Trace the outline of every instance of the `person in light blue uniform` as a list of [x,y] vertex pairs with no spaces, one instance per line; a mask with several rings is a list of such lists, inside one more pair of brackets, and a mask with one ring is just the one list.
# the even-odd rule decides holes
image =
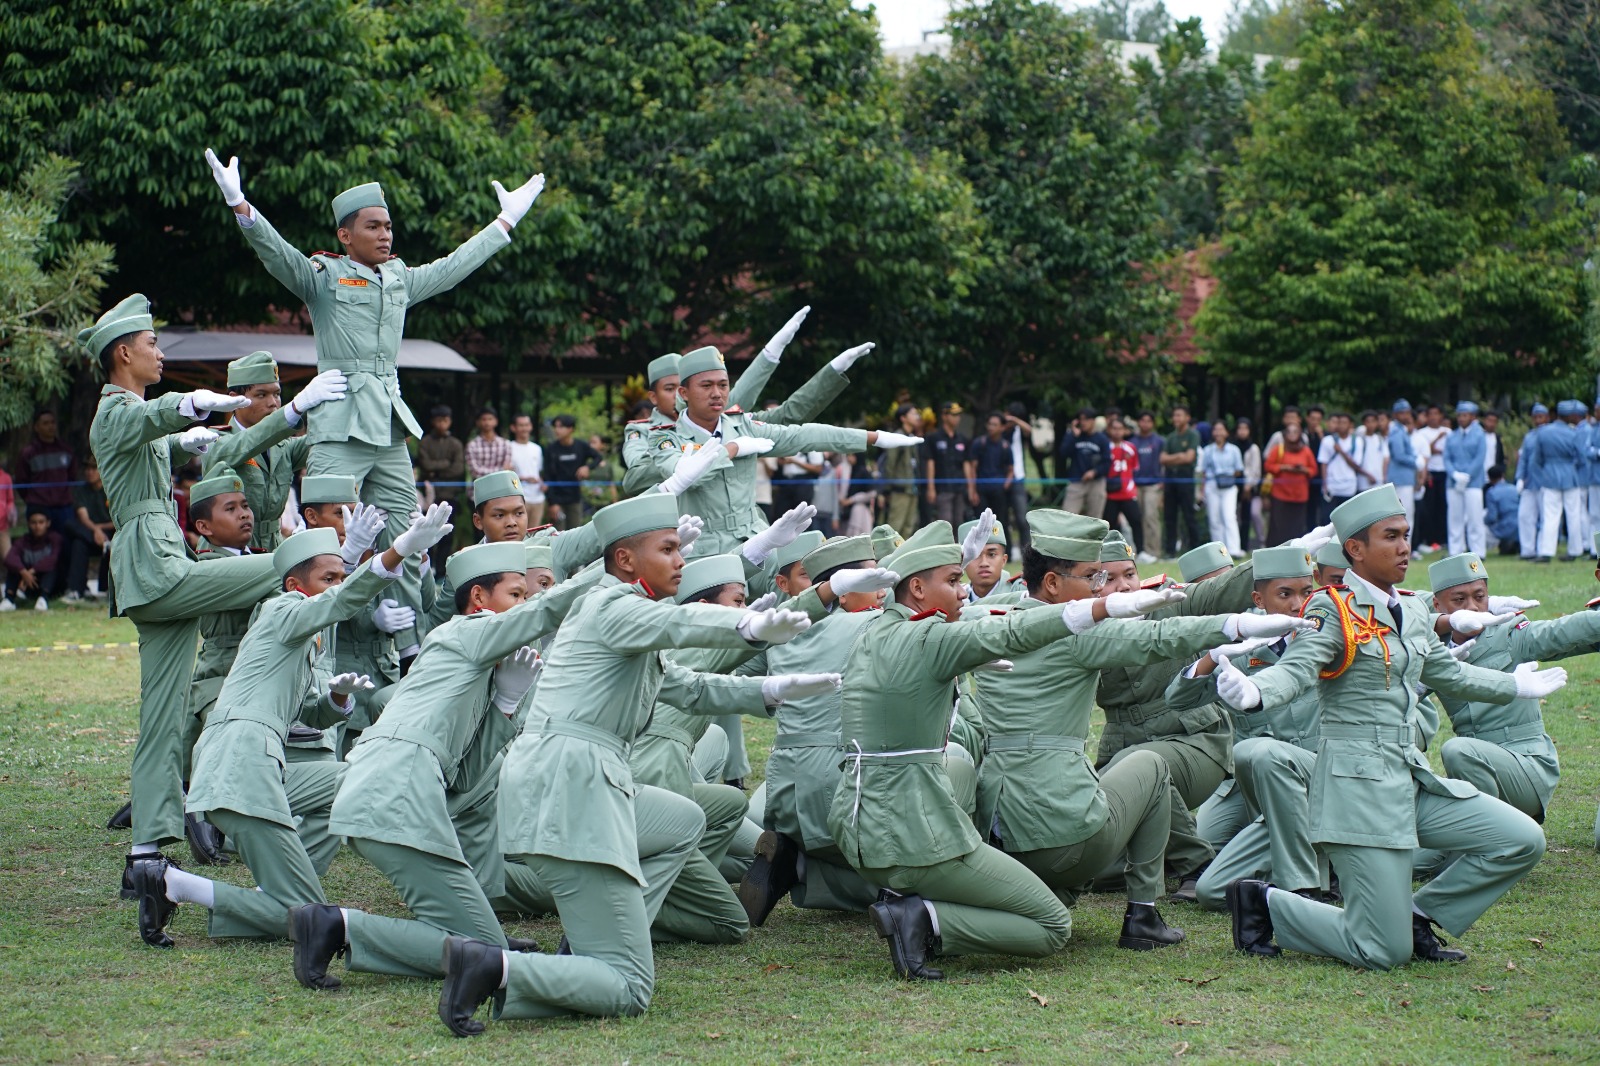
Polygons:
[[1567,553],[1570,560],[1584,553],[1583,538],[1587,524],[1584,505],[1586,490],[1580,477],[1584,439],[1579,425],[1586,411],[1581,402],[1569,399],[1558,402],[1556,420],[1538,430],[1534,435],[1540,472],[1541,488],[1542,527],[1539,534],[1535,561],[1548,563],[1554,556],[1564,513],[1567,526]]
[[1406,513],[1408,521],[1414,523],[1418,459],[1408,426],[1412,405],[1402,397],[1392,405],[1387,436],[1389,459],[1387,470],[1389,483],[1394,485]]
[[1596,399],[1595,416],[1588,419],[1582,427],[1586,434],[1584,453],[1587,485],[1586,514],[1588,522],[1585,535],[1578,540],[1592,553],[1591,535],[1596,524],[1596,516],[1600,516],[1600,398]]
[[1457,429],[1448,435],[1444,448],[1448,526],[1448,544],[1451,555],[1469,550],[1481,556],[1484,551],[1484,514],[1483,491],[1485,480],[1484,460],[1486,448],[1485,434],[1478,420],[1479,406],[1471,401],[1461,401],[1456,408]]
[[1542,510],[1541,497],[1542,487],[1537,439],[1538,431],[1549,422],[1549,411],[1545,404],[1535,403],[1529,412],[1534,426],[1525,437],[1518,454],[1515,470],[1516,487],[1519,495],[1518,508],[1518,540],[1520,557],[1530,561],[1535,558]]

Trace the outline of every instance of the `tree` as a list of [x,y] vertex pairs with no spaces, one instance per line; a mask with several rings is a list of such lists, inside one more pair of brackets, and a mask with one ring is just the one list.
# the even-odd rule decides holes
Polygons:
[[47,235],[67,200],[77,170],[74,164],[58,157],[48,157],[26,170],[11,188],[0,188],[0,432],[29,423],[35,407],[43,400],[63,394],[70,378],[68,366],[84,357],[76,341],[76,333],[94,319],[97,297],[112,266],[112,248],[101,242],[72,242],[49,254]]
[[1320,5],[1319,0],[1240,0],[1235,0],[1226,19],[1222,45],[1223,51],[1289,57],[1298,55],[1297,43],[1306,26],[1312,5]]
[[1082,6],[1079,10],[1088,20],[1092,32],[1103,39],[1156,44],[1173,27],[1173,19],[1162,0],[1157,0],[1141,5],[1134,0],[1099,0],[1095,4]]
[[1494,393],[1524,381],[1548,381],[1571,371],[1580,359],[1585,221],[1572,190],[1547,184],[1543,176],[1566,152],[1549,94],[1488,67],[1457,6],[1449,0],[1353,0],[1314,15],[1296,69],[1282,74],[1252,109],[1252,130],[1224,179],[1224,252],[1215,267],[1220,289],[1203,307],[1196,324],[1216,372],[1237,379],[1266,380],[1283,395],[1376,403],[1399,393],[1430,393],[1453,381]]

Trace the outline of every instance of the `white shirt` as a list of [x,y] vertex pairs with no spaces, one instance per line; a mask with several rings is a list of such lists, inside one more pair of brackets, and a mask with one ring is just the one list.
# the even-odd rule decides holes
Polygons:
[[[818,476],[798,464],[802,462],[816,466],[822,466],[824,462],[824,453],[816,451],[797,454],[791,458],[795,460],[783,462],[780,473],[784,479],[795,480]],[[818,473],[826,474],[828,470],[824,469]]]
[[1375,599],[1386,603],[1392,609],[1400,605],[1401,599],[1398,593],[1392,590],[1386,591],[1381,589],[1373,583],[1363,578],[1352,569],[1346,569],[1344,582],[1347,586],[1357,583],[1365,587]]
[[1419,460],[1426,459],[1426,469],[1431,472],[1444,473],[1445,467],[1442,449],[1437,453],[1432,452],[1433,442],[1449,434],[1449,427],[1442,426],[1435,428],[1423,426],[1412,433],[1413,448],[1417,452]]
[[1026,470],[1022,430],[1013,425],[1010,430],[1010,440],[1012,456],[1012,469],[1018,480],[1022,479]]
[[1353,435],[1341,439],[1330,433],[1322,439],[1318,455],[1318,462],[1324,466],[1324,491],[1330,497],[1348,497],[1356,495],[1359,490],[1354,463],[1357,441]]
[[542,477],[542,447],[533,440],[523,444],[513,440],[510,444],[513,467],[522,484],[523,494],[527,503],[542,503],[545,499]]
[[1359,479],[1359,492],[1386,482],[1386,467],[1389,452],[1386,438],[1372,434],[1355,437],[1356,448],[1347,448],[1355,458],[1358,466],[1368,475],[1367,479]]

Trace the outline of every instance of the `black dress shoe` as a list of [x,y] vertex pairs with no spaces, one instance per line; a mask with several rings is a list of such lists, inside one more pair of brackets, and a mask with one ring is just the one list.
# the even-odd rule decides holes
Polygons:
[[741,881],[737,893],[752,926],[761,926],[779,901],[790,891],[798,879],[798,863],[799,849],[792,839],[768,829],[761,834],[755,847],[756,856]]
[[724,785],[736,788],[742,791],[746,790],[743,778],[742,778],[725,779],[723,783]]
[[1182,929],[1167,926],[1153,904],[1139,904],[1130,902],[1127,906],[1118,944],[1120,948],[1135,950],[1150,950],[1179,943],[1186,939]]
[[1169,894],[1168,899],[1173,902],[1192,903],[1197,903],[1197,888],[1199,879],[1204,873],[1211,863],[1207,862],[1179,878],[1180,884],[1177,890]]
[[869,907],[869,913],[880,937],[889,941],[892,963],[898,976],[910,980],[943,980],[943,972],[927,965],[937,947],[937,939],[933,934],[932,921],[922,898],[917,895],[900,895],[886,889],[880,892],[879,901]]
[[152,946],[167,948],[174,946],[174,941],[164,930],[177,906],[166,895],[165,877],[168,866],[175,865],[158,852],[145,855],[129,855],[126,860],[123,878],[122,897],[137,900],[139,933],[143,941]]
[[291,725],[286,734],[285,741],[289,744],[307,744],[321,741],[324,735],[322,730],[310,727],[297,722]]
[[439,1017],[457,1037],[468,1037],[481,1034],[486,1026],[473,1018],[475,1011],[499,991],[504,966],[502,949],[492,944],[465,938],[452,936],[447,939],[441,956],[445,976],[438,1007]]
[[131,829],[131,802],[123,804],[110,818],[105,825],[106,830],[123,829]]
[[339,988],[342,981],[326,972],[333,959],[347,953],[347,938],[344,917],[339,907],[322,904],[310,904],[290,908],[288,920],[288,934],[293,944],[293,971],[298,982],[307,989],[331,990]]
[[536,940],[529,938],[522,938],[507,936],[507,950],[522,953],[539,953],[543,950]]
[[[141,855],[130,854],[125,857],[125,865],[122,875],[119,893],[120,898],[127,900],[137,899],[137,893],[133,877],[133,870],[136,863],[164,857],[158,852],[152,852]],[[183,869],[182,864],[176,859],[166,858],[168,866]]]
[[1311,901],[1332,906],[1342,903],[1342,898],[1338,893],[1317,887],[1293,890],[1294,894]]
[[191,854],[197,865],[208,866],[227,866],[230,861],[223,850],[224,834],[210,823],[191,813],[185,813],[185,831]]
[[556,955],[561,956],[571,956],[573,953],[568,937],[564,933],[558,944]]
[[1434,931],[1435,923],[1430,919],[1413,913],[1413,957],[1419,960],[1433,962],[1463,962],[1469,957],[1464,951],[1446,947],[1444,942]]
[[1273,942],[1273,928],[1267,900],[1268,884],[1259,880],[1241,879],[1230,883],[1225,890],[1227,905],[1231,915],[1233,942],[1236,950],[1269,957],[1280,955],[1282,950]]

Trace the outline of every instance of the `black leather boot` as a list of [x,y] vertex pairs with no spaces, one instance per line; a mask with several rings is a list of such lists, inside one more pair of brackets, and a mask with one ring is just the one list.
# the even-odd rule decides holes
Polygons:
[[1197,889],[1198,881],[1211,863],[1207,862],[1179,878],[1180,884],[1178,889],[1168,895],[1168,899],[1174,902],[1197,903]]
[[107,822],[105,828],[109,830],[120,829],[131,829],[131,802],[122,805],[110,818]]
[[1257,880],[1242,879],[1230,883],[1225,890],[1227,905],[1232,917],[1232,930],[1234,946],[1239,951],[1270,957],[1281,954],[1281,949],[1273,941],[1273,929],[1267,898],[1268,883]]
[[1153,904],[1139,904],[1130,902],[1126,908],[1124,920],[1118,942],[1118,947],[1133,950],[1150,950],[1179,943],[1185,939],[1185,933],[1180,929],[1168,926],[1163,920]]
[[797,882],[799,849],[792,839],[768,829],[761,834],[755,848],[756,857],[746,872],[737,890],[740,901],[752,926],[762,926],[772,910]]
[[322,730],[296,722],[290,726],[285,737],[286,743],[293,744],[307,744],[321,741],[324,735]]
[[931,917],[922,898],[916,895],[900,895],[886,889],[880,892],[879,901],[869,908],[869,913],[880,937],[889,941],[892,963],[898,975],[909,980],[943,980],[943,972],[927,965],[937,948]]
[[158,852],[144,855],[130,855],[126,857],[121,894],[123,898],[137,900],[139,933],[143,941],[152,946],[167,948],[174,946],[174,941],[164,930],[177,906],[166,896],[165,877],[168,867],[177,865]]
[[507,950],[522,953],[542,953],[542,948],[536,940],[529,938],[522,938],[507,936]]
[[210,823],[191,813],[185,813],[185,833],[192,857],[198,866],[227,866],[230,861],[223,850],[224,834]]
[[1463,962],[1469,956],[1463,951],[1446,947],[1444,941],[1434,932],[1435,924],[1431,919],[1413,913],[1413,957],[1418,960],[1433,962]]
[[317,990],[333,990],[341,986],[341,980],[327,972],[333,959],[347,953],[347,933],[341,908],[323,904],[309,904],[290,908],[288,920],[288,934],[293,944],[293,968],[296,979],[305,988]]
[[448,937],[443,950],[442,961],[445,976],[438,1007],[439,1016],[452,1033],[459,1037],[468,1037],[481,1034],[486,1026],[472,1017],[478,1008],[497,993],[502,978],[504,965],[502,949],[492,944],[461,937]]

